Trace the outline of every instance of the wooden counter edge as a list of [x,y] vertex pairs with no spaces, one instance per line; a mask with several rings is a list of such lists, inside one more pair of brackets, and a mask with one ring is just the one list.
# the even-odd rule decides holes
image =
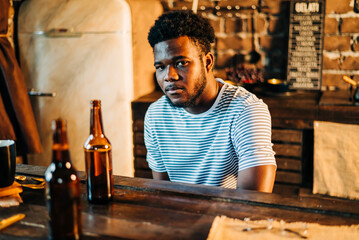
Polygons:
[[[289,195],[285,196],[272,193],[263,193],[254,191],[244,190],[239,191],[224,188],[190,184],[178,183],[141,178],[135,178],[120,176],[114,176],[115,189],[129,189],[135,191],[147,192],[149,194],[154,194],[175,195],[193,198],[194,199],[205,199],[205,200],[246,204],[264,207],[285,209],[289,210],[309,212],[359,218],[359,201],[355,200],[350,200],[318,195],[294,196]],[[35,166],[23,164],[17,164],[16,173],[20,174],[36,176],[43,176],[46,168],[42,166]],[[80,178],[84,181],[85,177],[84,172],[79,171]]]

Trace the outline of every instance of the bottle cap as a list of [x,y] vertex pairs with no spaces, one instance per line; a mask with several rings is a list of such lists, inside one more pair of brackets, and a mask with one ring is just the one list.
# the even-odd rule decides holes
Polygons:
[[60,118],[53,120],[52,123],[52,130],[61,129],[66,129],[66,121]]
[[100,107],[101,105],[101,100],[95,99],[90,101],[92,106],[95,107]]

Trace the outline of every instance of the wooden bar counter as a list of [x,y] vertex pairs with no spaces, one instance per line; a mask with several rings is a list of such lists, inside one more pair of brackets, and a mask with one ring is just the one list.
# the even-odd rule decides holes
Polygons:
[[[234,190],[215,187],[175,183],[141,178],[131,178],[118,176],[114,176],[115,194],[113,201],[107,205],[95,205],[87,203],[86,196],[86,188],[83,172],[79,172],[82,180],[82,203],[83,239],[202,239],[206,239],[215,216],[224,216],[241,219],[246,217],[254,220],[263,219],[283,220],[289,222],[300,221],[318,223],[325,225],[344,225],[359,224],[359,201],[348,200],[315,195],[295,196],[287,196],[249,191],[242,191],[238,192]],[[21,195],[23,202],[20,206],[5,208],[0,208],[0,220],[18,213],[26,214],[25,218],[0,232],[0,239],[47,239],[47,210],[44,197],[44,189],[35,190],[24,187]],[[29,177],[44,177],[45,167],[17,164],[17,175],[23,175]]]

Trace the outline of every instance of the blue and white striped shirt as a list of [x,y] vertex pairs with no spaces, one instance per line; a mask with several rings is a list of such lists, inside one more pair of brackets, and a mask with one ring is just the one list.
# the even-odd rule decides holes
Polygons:
[[[276,165],[271,140],[271,119],[267,105],[253,94],[242,88],[225,83],[211,108],[206,112],[199,114],[191,114],[182,108],[173,106],[164,95],[149,107],[145,117],[145,142],[147,150],[147,160],[151,169],[158,172],[167,172],[171,181],[236,188],[238,172],[248,168],[263,165]],[[220,78],[216,80],[224,83]]]

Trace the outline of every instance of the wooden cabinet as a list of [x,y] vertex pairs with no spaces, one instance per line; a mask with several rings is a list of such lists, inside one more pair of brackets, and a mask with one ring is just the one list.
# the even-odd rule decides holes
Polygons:
[[[313,181],[313,149],[314,143],[313,122],[316,120],[359,124],[359,108],[351,103],[347,99],[347,93],[343,91],[334,92],[302,91],[289,92],[284,94],[269,94],[263,91],[255,91],[253,92],[268,105],[272,119],[272,136],[273,148],[276,153],[277,169],[274,192],[282,194],[297,194],[302,188],[311,190]],[[159,98],[163,93],[156,91],[132,102],[133,130],[134,155],[135,177],[152,178],[151,172],[146,161],[146,150],[143,137],[144,125],[144,117],[147,109],[151,103]]]

